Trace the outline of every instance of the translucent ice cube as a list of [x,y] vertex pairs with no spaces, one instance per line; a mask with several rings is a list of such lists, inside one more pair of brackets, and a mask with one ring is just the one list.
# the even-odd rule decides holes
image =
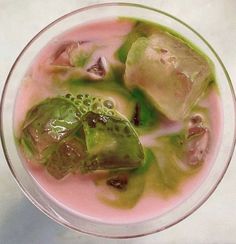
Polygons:
[[54,144],[60,141],[69,135],[76,128],[78,124],[77,109],[75,105],[69,101],[63,98],[58,97],[54,98],[49,98],[45,100],[39,104],[30,109],[27,115],[23,125],[21,138],[20,140],[25,149],[27,148],[29,152],[35,156],[39,160],[44,162],[47,157],[51,152],[51,147],[54,147]]
[[163,32],[159,32],[147,38],[143,37],[138,38],[133,44],[128,54],[126,63],[125,82],[128,87],[138,87],[146,92],[154,102],[157,108],[171,120],[180,120],[184,118],[208,85],[211,73],[209,61],[203,56],[194,50],[184,42],[168,33]]
[[48,173],[58,180],[63,178],[65,176],[71,172],[73,173],[77,171],[78,170],[80,166],[81,160],[83,160],[85,156],[85,149],[83,143],[78,138],[74,137],[70,139],[65,140],[58,145],[56,150],[52,152],[52,153],[49,157],[46,163],[46,166]]

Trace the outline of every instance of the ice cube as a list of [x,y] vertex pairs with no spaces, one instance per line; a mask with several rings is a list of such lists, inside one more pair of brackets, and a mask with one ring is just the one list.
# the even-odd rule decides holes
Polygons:
[[60,97],[54,98],[49,98],[45,100],[31,109],[29,111],[24,122],[22,131],[21,140],[22,144],[28,147],[35,158],[44,161],[47,157],[48,152],[48,148],[49,148],[66,137],[76,128],[78,124],[77,109],[75,105],[69,101],[65,99]]
[[146,92],[153,101],[158,109],[171,120],[181,120],[187,115],[191,108],[204,91],[208,84],[211,73],[210,61],[179,39],[170,34],[163,32],[158,32],[148,37],[140,37],[134,42],[128,54],[126,63],[125,80],[126,85],[131,88],[138,87]]
[[61,179],[69,173],[74,172],[76,172],[79,168],[81,160],[83,160],[85,156],[85,149],[83,146],[83,144],[78,138],[74,137],[74,138],[67,140],[63,141],[51,155],[47,161],[46,166],[48,173],[58,180]]

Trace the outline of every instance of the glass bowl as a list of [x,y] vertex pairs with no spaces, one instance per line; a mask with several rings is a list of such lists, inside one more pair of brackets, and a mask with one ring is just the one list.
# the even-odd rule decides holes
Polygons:
[[[216,53],[206,40],[189,26],[173,16],[159,10],[137,4],[123,3],[109,3],[90,6],[72,12],[58,19],[39,32],[26,46],[17,58],[7,78],[2,95],[1,106],[1,139],[6,159],[12,173],[18,184],[24,193],[33,203],[37,207],[48,216],[57,222],[78,231],[104,237],[120,238],[135,237],[157,232],[165,229],[179,222],[192,213],[205,202],[215,189],[221,180],[228,166],[232,156],[235,144],[235,96],[229,76],[222,62]],[[45,194],[23,167],[22,160],[18,153],[14,135],[13,120],[15,100],[19,86],[27,68],[38,53],[51,39],[74,26],[91,21],[119,16],[130,17],[148,20],[162,25],[174,30],[193,43],[203,51],[214,63],[216,76],[221,95],[223,111],[222,138],[219,147],[213,166],[204,181],[196,191],[185,201],[161,216],[140,222],[129,224],[109,224],[95,221],[75,214],[62,207]]]

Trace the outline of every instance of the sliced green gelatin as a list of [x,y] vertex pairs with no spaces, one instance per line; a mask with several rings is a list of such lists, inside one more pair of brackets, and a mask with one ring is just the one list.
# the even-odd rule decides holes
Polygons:
[[122,118],[118,117],[114,117],[105,115],[97,114],[93,112],[89,112],[83,118],[82,124],[82,128],[85,137],[87,150],[89,156],[84,162],[83,166],[81,169],[81,171],[85,172],[93,170],[104,169],[129,169],[136,168],[142,165],[143,160],[144,156],[143,150],[136,133],[130,123],[126,120]]

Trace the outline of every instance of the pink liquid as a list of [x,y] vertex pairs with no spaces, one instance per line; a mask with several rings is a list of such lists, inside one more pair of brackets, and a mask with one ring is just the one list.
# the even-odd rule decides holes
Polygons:
[[[98,221],[112,223],[128,223],[141,221],[161,215],[175,207],[187,198],[202,184],[212,166],[217,150],[220,139],[221,131],[221,108],[219,96],[212,90],[207,98],[201,103],[209,109],[211,133],[211,146],[204,164],[200,172],[185,181],[178,193],[166,199],[153,193],[148,193],[141,197],[138,203],[131,209],[120,209],[108,206],[99,200],[97,196],[102,191],[107,191],[109,189],[97,187],[91,179],[89,175],[70,175],[59,181],[50,176],[42,166],[29,162],[25,162],[25,167],[38,184],[47,195],[64,208],[75,213]],[[62,42],[78,40],[92,40],[97,46],[103,46],[93,53],[93,61],[101,56],[105,56],[110,63],[116,64],[113,54],[119,47],[122,43],[122,37],[128,33],[132,28],[132,24],[127,21],[120,22],[114,20],[107,22],[100,22],[78,27],[56,38],[45,47],[32,65],[27,74],[18,95],[15,116],[16,133],[25,117],[26,113],[32,105],[37,103],[47,97],[58,95],[59,91],[54,90],[45,68],[52,55]],[[145,144],[152,144],[153,134],[139,139]],[[163,128],[155,133],[155,137],[171,130],[169,128]],[[125,109],[121,102],[119,110]],[[175,130],[179,128],[171,128]]]

